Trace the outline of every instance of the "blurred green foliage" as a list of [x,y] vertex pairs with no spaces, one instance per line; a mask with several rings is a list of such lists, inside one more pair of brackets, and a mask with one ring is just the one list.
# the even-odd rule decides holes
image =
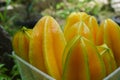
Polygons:
[[[4,28],[8,33],[9,31],[10,36],[12,37],[18,29],[19,27],[14,24],[14,20],[15,22],[16,20],[21,18],[24,19],[25,17],[28,18],[32,15],[30,14],[36,13],[41,14],[42,11],[40,9],[39,11],[40,5],[35,5],[41,2],[39,1],[47,3],[49,1],[47,0],[13,0],[15,1],[11,0],[5,0],[6,2],[5,8],[4,11],[0,12],[0,23]],[[76,11],[83,11],[89,13],[87,14],[98,15],[102,10],[103,12],[103,10],[102,6],[98,4],[95,0],[59,0],[60,2],[55,3],[55,7],[51,5],[54,3],[50,4],[50,3],[48,4],[52,6],[47,7],[45,7],[43,11],[47,8],[48,8],[52,11],[50,12],[54,12],[54,14],[46,13],[49,15],[51,15],[56,18],[59,18],[59,21],[65,20],[66,18],[71,12]],[[13,67],[12,71],[10,71],[10,75],[7,75],[6,73],[8,70],[5,66],[4,64],[0,64],[0,80],[12,80],[18,75],[20,74],[19,73],[17,69],[17,67],[16,63]],[[13,15],[9,14],[9,12],[7,8],[10,4],[11,5],[13,4],[21,4],[21,5],[26,8],[24,8],[21,10],[20,11],[18,7],[18,10],[20,12],[22,13],[16,13],[16,12],[13,8]],[[14,80],[20,80],[20,78],[19,77]],[[37,6],[38,9],[34,9],[36,8],[33,6]],[[24,10],[26,13],[26,14],[24,14]],[[18,15],[21,14],[23,15],[23,16]],[[63,30],[63,25],[61,26],[62,28]],[[27,14],[27,16],[25,16],[26,15]],[[52,10],[51,8],[52,7]]]
[[9,33],[12,37],[13,33],[14,35],[15,29],[13,26],[12,28],[13,24],[13,20],[16,18],[17,14],[15,15],[10,16],[8,13],[9,13],[8,8],[8,6],[13,2],[10,0],[5,0],[6,4],[4,7],[4,11],[1,11],[0,14],[0,23],[7,32],[9,32]]
[[14,65],[11,71],[9,72],[10,74],[8,76],[8,70],[5,66],[4,64],[0,64],[0,80],[21,80],[20,77],[15,77],[19,75],[19,73],[17,69],[17,65]]
[[101,4],[100,6],[95,0],[80,0],[82,1],[76,0],[68,0],[68,2],[67,3],[63,2],[56,4],[56,16],[58,16],[64,19],[72,12],[75,11],[83,11],[88,13],[89,14],[97,15],[101,10],[102,6],[101,8]]

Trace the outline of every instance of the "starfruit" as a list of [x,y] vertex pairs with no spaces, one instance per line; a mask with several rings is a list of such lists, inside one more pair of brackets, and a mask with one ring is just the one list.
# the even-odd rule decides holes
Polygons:
[[104,40],[106,44],[107,44],[109,48],[111,48],[114,54],[113,54],[115,58],[117,65],[118,66],[120,66],[120,52],[119,47],[120,49],[120,31],[119,27],[115,22],[110,19],[106,19],[104,22]]
[[87,53],[85,51],[81,43],[81,38],[78,34],[78,36],[76,36],[69,41],[68,42],[65,48],[63,56],[63,73],[62,80],[90,80],[89,70],[88,63]]
[[108,75],[112,72],[117,68],[116,62],[114,58],[112,50],[105,44],[101,44],[103,45],[97,46],[97,48],[100,54],[101,55],[105,65],[106,71],[106,75]]
[[83,12],[72,12],[68,17],[66,21],[66,23],[64,27],[64,33],[65,35],[68,30],[69,32],[69,28],[74,24],[77,22],[81,21],[85,22],[84,21],[86,22],[89,18],[90,17],[87,13]]
[[67,41],[71,40],[74,36],[78,35],[78,34],[85,37],[86,38],[91,40],[92,41],[93,41],[92,34],[90,30],[86,24],[82,21],[80,21],[71,26],[67,32],[66,33],[65,35],[64,33],[66,40]]
[[[86,78],[92,80],[101,80],[106,76],[106,72],[104,63],[101,56],[100,55],[95,45],[91,41],[84,37],[83,36],[79,37],[80,35],[76,37],[71,40],[68,43],[65,49],[63,57],[63,63],[64,67],[63,74],[63,79],[66,80],[86,80],[85,76],[88,77],[90,76],[90,78]],[[82,72],[81,71],[85,70],[85,65],[89,66],[88,67],[88,70],[90,70],[86,73],[88,74],[89,72],[89,76]],[[85,59],[87,60],[87,64],[86,64]],[[85,61],[83,62],[80,61]],[[84,65],[84,69],[83,67]]]
[[97,49],[97,48],[94,43],[87,39],[83,37],[82,36],[81,41],[84,47],[84,49],[86,49],[88,57],[88,61],[90,73],[90,80],[101,80],[106,76],[106,72],[104,63],[101,56],[100,55]]
[[99,29],[97,33],[96,40],[96,45],[98,46],[104,44],[104,23],[101,23]]
[[27,61],[29,61],[29,42],[32,35],[32,29],[28,29],[25,27],[24,27],[18,31],[13,37],[12,43],[13,47],[14,50],[16,54],[22,58]]
[[30,63],[39,69],[53,77],[58,80],[61,80],[62,70],[62,57],[64,48],[66,44],[66,42],[64,38],[64,35],[59,25],[55,19],[50,16],[45,16],[41,18],[37,23],[33,29],[33,35],[31,40],[30,41],[30,51],[29,55],[30,53],[29,59],[30,57]]
[[88,20],[88,21],[85,22],[85,23],[88,27],[90,30],[92,34],[93,41],[96,45],[97,32],[98,34],[99,27],[98,23],[95,17],[94,16],[90,16]]

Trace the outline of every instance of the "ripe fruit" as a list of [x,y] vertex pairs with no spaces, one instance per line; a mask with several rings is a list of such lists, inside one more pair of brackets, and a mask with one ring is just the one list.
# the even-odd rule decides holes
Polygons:
[[88,20],[89,16],[89,15],[84,12],[75,12],[71,13],[68,17],[66,21],[66,23],[64,27],[64,34],[66,34],[66,33],[72,25],[76,23],[76,22],[83,21],[83,22]]
[[81,38],[78,34],[78,36],[76,36],[71,40],[69,41],[65,48],[63,58],[63,73],[62,80],[90,80],[89,70],[88,63],[87,55],[81,43]]
[[28,61],[34,66],[57,80],[101,80],[112,72],[119,66],[120,66],[120,50],[118,49],[120,46],[120,29],[118,25],[110,19],[106,19],[102,24],[101,22],[100,28],[95,17],[89,15],[84,12],[72,12],[68,17],[66,23],[64,27],[64,34],[62,31],[59,25],[56,21],[55,19],[50,16],[45,16],[40,19],[34,27],[33,30],[24,28],[17,32],[13,38],[13,47],[16,54],[27,61]]
[[28,56],[29,50],[29,42],[32,35],[32,29],[28,29],[24,27],[18,31],[14,36],[12,42],[13,48],[16,54],[22,58],[27,61],[29,61],[29,56],[28,58],[29,54]]
[[93,41],[96,45],[96,40],[97,34],[99,27],[99,26],[95,17],[91,16],[90,17],[89,19],[86,23],[86,24],[89,28],[92,34]]
[[67,41],[71,40],[74,36],[78,35],[78,34],[85,37],[86,38],[91,40],[92,41],[93,41],[92,34],[89,28],[88,27],[84,22],[80,21],[76,23],[70,27],[68,31],[64,34],[66,39],[66,41]]
[[30,63],[39,69],[47,73],[53,77],[58,80],[61,80],[62,70],[62,58],[63,52],[66,42],[64,38],[63,32],[62,31],[58,23],[57,23],[55,19],[54,19],[50,16],[45,16],[41,19],[40,19],[33,29],[33,34],[32,38],[30,42]]
[[96,36],[96,45],[98,46],[104,44],[104,23],[101,23]]
[[107,47],[110,47],[113,52],[113,54],[115,58],[117,65],[118,66],[120,66],[120,50],[117,48],[120,48],[120,30],[118,25],[110,19],[106,19],[108,20],[105,20],[104,25],[104,36],[105,34],[104,39],[105,43],[109,46]]
[[110,48],[107,48],[109,47],[105,44],[98,46],[97,47],[97,48],[100,54],[101,55],[105,65],[106,69],[106,74],[108,75],[114,71],[117,67],[116,62],[114,58],[113,54]]
[[100,55],[95,45],[89,40],[83,37],[81,39],[82,44],[84,47],[82,48],[86,49],[88,57],[88,61],[90,73],[90,80],[101,80],[106,76],[106,72],[104,63],[101,56]]

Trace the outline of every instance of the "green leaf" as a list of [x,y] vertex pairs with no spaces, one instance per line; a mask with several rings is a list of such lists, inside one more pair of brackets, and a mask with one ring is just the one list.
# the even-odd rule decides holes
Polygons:
[[4,65],[5,64],[0,64],[0,70]]

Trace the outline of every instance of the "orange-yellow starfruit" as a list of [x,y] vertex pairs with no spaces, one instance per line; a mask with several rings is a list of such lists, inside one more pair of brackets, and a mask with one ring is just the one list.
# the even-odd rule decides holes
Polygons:
[[32,35],[32,29],[28,29],[25,27],[24,27],[18,31],[13,37],[12,43],[13,47],[13,49],[17,55],[24,59],[24,60],[29,61],[29,42]]
[[39,20],[33,29],[33,35],[31,40],[30,41],[30,51],[29,55],[30,53],[29,59],[30,57],[30,63],[39,69],[53,77],[58,80],[61,80],[62,72],[62,57],[64,48],[66,44],[66,42],[64,38],[64,35],[59,25],[55,19],[50,16],[45,16]]

